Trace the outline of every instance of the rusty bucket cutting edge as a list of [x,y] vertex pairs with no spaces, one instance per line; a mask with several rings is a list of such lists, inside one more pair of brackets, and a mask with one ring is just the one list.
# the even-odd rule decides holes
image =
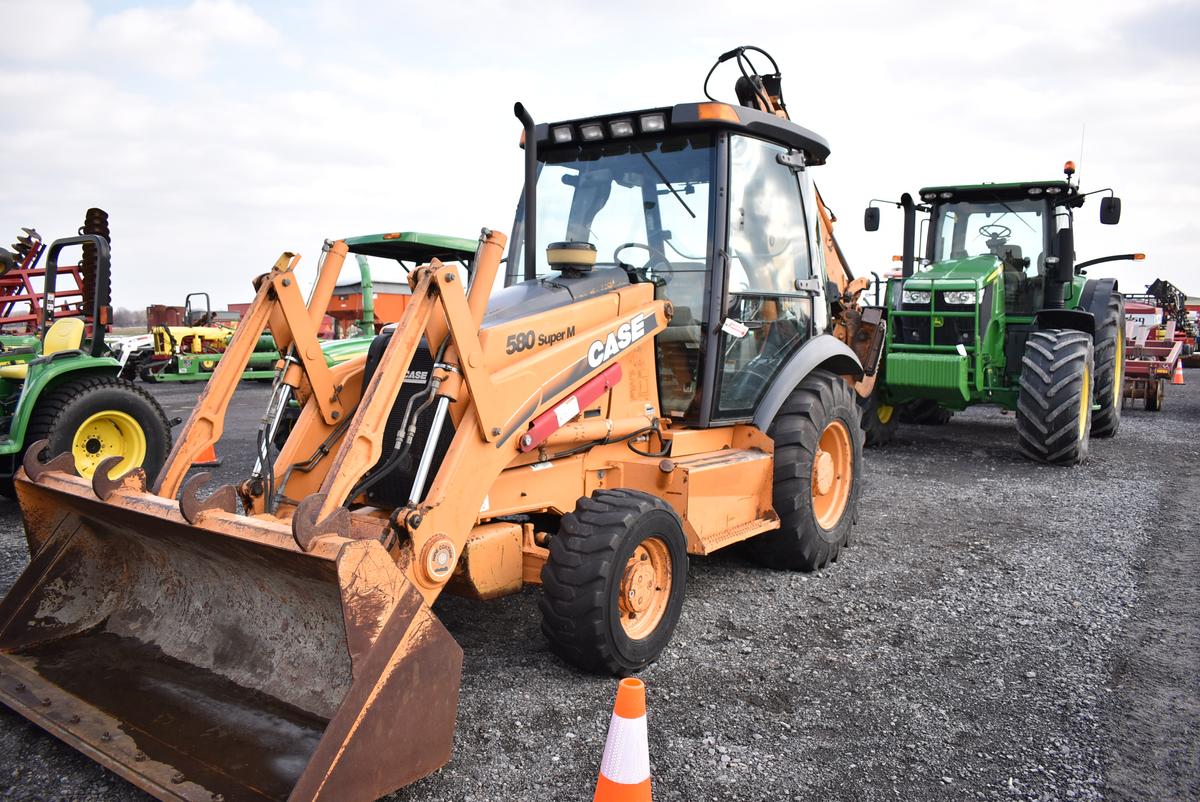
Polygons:
[[426,776],[450,760],[463,653],[381,545],[373,540],[345,541],[334,551],[305,553],[286,539],[280,525],[218,512],[195,527],[184,520],[174,502],[134,490],[119,490],[102,503],[86,480],[53,471],[32,482],[20,472],[16,483],[29,541],[36,554],[0,604],[0,702],[158,798],[166,800],[330,800],[366,802]]

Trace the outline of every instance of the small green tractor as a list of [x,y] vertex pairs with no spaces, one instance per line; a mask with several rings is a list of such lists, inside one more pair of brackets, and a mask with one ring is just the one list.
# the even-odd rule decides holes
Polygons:
[[[12,479],[30,445],[45,439],[49,445],[42,458],[71,453],[79,476],[91,477],[106,459],[117,456],[121,460],[109,469],[109,476],[119,476],[140,465],[153,480],[171,448],[170,424],[155,399],[131,382],[118,378],[120,363],[112,357],[104,339],[110,317],[110,248],[106,235],[86,232],[82,235],[56,240],[47,247],[43,290],[39,295],[41,320],[38,335],[28,344],[10,339],[0,346],[0,493],[12,497]],[[87,280],[81,304],[55,304],[55,291],[60,251],[82,245],[85,255],[80,267]],[[5,265],[16,265],[19,256],[5,251],[0,258]]]
[[[890,441],[902,417],[916,423],[945,423],[953,412],[977,404],[995,404],[1015,413],[1020,451],[1034,460],[1059,465],[1076,465],[1086,458],[1090,438],[1115,436],[1120,423],[1125,340],[1123,302],[1114,278],[1087,278],[1087,267],[1103,262],[1141,258],[1142,254],[1125,254],[1075,262],[1073,215],[1087,197],[1073,180],[1074,164],[1067,162],[1065,180],[930,187],[921,190],[919,203],[906,193],[895,206],[903,210],[904,227],[900,274],[887,277],[884,305],[888,325],[882,371],[872,394],[863,401],[863,426],[870,446]],[[1099,209],[1102,224],[1118,223],[1121,201],[1108,189]],[[928,214],[924,257],[916,258],[917,213]],[[873,200],[864,213],[866,230],[878,230],[880,210]]]

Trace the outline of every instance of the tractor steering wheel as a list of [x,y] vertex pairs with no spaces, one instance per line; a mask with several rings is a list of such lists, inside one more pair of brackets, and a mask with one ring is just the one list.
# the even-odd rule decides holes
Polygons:
[[618,246],[613,253],[613,262],[618,265],[625,264],[619,257],[622,251],[631,248],[645,250],[650,256],[641,267],[633,267],[634,271],[643,276],[660,279],[664,284],[670,281],[671,273],[669,261],[662,252],[646,244],[635,242],[627,242]]
[[992,239],[1006,240],[1012,235],[1012,230],[1007,226],[1000,224],[985,224],[979,228],[978,233],[982,236]]

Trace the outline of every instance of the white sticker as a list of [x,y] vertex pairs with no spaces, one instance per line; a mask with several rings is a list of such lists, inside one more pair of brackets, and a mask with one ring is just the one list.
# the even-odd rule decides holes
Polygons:
[[553,463],[549,461],[542,462],[536,463],[530,466],[532,471],[539,471],[547,469],[553,467]]
[[967,356],[967,351],[965,347],[962,343],[956,345],[956,349],[959,355],[965,357]]
[[555,416],[559,426],[563,426],[568,422],[579,415],[580,411],[578,399],[574,396],[571,396],[558,405],[554,410]]
[[484,513],[488,511],[490,507],[490,499],[488,495],[485,495],[485,497],[480,508],[479,512]]
[[743,337],[748,333],[749,329],[747,325],[729,318],[725,318],[722,327],[722,331],[734,337],[739,338]]

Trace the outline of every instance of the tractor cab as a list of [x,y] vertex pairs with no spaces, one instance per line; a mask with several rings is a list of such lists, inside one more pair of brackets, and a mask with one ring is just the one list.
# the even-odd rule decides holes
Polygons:
[[[535,146],[526,153],[536,187],[536,215],[528,215],[530,192],[522,198],[512,239],[505,289],[493,296],[491,310],[536,302],[533,297],[571,296],[630,283],[652,283],[655,298],[670,302],[670,320],[655,344],[659,402],[665,417],[700,424],[749,418],[782,365],[824,325],[829,316],[824,303],[824,256],[818,235],[814,190],[806,167],[823,164],[830,150],[823,138],[775,114],[715,102],[695,103],[535,126]],[[512,256],[527,248],[526,262]]]

